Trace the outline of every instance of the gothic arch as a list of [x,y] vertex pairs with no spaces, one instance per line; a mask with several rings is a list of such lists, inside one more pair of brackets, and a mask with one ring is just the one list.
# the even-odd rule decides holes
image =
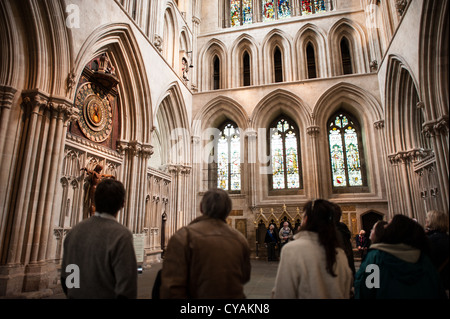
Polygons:
[[296,95],[283,89],[277,89],[267,95],[258,103],[253,112],[250,119],[252,128],[256,130],[259,128],[267,128],[271,121],[272,121],[279,115],[283,113],[289,116],[295,121],[301,132],[305,132],[307,127],[311,124],[311,119],[309,107]]
[[[8,1],[1,4],[1,11],[9,17],[15,17],[16,21],[12,21],[8,18],[2,19],[1,24],[8,33],[1,35],[2,47],[0,52],[2,57],[1,70],[6,72],[0,72],[4,76],[9,76],[10,78],[0,78],[0,84],[16,85],[19,78],[24,71],[27,75],[24,85],[24,90],[33,90],[37,88],[41,91],[51,96],[66,97],[66,78],[69,73],[70,61],[72,60],[71,35],[69,30],[66,26],[66,20],[63,5],[58,1],[53,1],[33,3],[29,1],[13,2]],[[19,56],[25,56],[24,61],[19,61]],[[22,14],[12,13],[16,9]],[[56,34],[59,36],[47,36]],[[12,9],[16,6],[21,7]],[[19,54],[25,52],[27,54]]]
[[[269,175],[273,173],[268,165],[270,159],[268,147],[268,142],[270,134],[270,125],[281,115],[288,117],[299,134],[297,142],[299,146],[298,152],[303,174],[301,178],[303,185],[313,178],[310,173],[306,168],[309,164],[309,160],[303,150],[308,149],[309,143],[306,132],[311,122],[310,111],[309,107],[296,95],[288,91],[281,89],[276,89],[264,97],[257,105],[252,113],[250,121],[252,130],[257,134],[257,139],[249,147],[249,153],[257,154],[258,158],[255,159],[257,173],[252,178],[255,201],[258,205],[264,203],[271,203],[275,199],[282,199],[286,202],[298,203],[299,200],[306,200],[308,189],[300,189],[294,192],[288,189],[286,194],[273,191],[270,186],[270,180]],[[290,196],[286,196],[288,192]]]
[[242,73],[243,65],[242,61],[244,52],[248,52],[250,58],[251,72],[251,85],[259,85],[259,71],[260,63],[258,63],[259,59],[259,52],[258,47],[254,38],[249,35],[244,33],[237,38],[233,43],[230,50],[231,64],[231,73],[232,77],[231,81],[231,87],[237,87],[242,86]]
[[173,10],[173,4],[169,2],[164,13],[162,28],[162,37],[163,41],[162,46],[162,54],[166,61],[170,66],[174,67],[175,61],[175,53],[177,48],[176,35],[178,34],[177,29],[176,19]]
[[436,120],[446,122],[447,130],[448,135],[448,116],[449,94],[448,89],[449,85],[448,72],[448,42],[449,32],[448,1],[424,1],[424,6],[421,19],[421,33],[419,47],[419,70],[421,81],[420,91],[423,98],[427,121]]
[[[208,189],[209,174],[208,169],[208,158],[210,154],[211,140],[211,135],[217,133],[216,129],[227,120],[234,122],[240,128],[241,144],[241,155],[245,160],[245,152],[243,152],[245,143],[245,139],[248,128],[249,120],[248,116],[244,108],[237,101],[225,96],[218,96],[204,106],[195,116],[193,122],[193,136],[198,141],[194,145],[194,163],[203,167],[198,171],[197,178],[201,182],[200,191]],[[246,180],[242,180],[243,187],[241,187],[241,192],[245,191]],[[241,176],[246,176],[246,167],[242,168]]]
[[173,164],[184,164],[188,165],[191,161],[190,150],[190,138],[191,134],[188,115],[186,110],[186,106],[178,82],[173,82],[159,100],[156,112],[156,117],[158,126],[157,128],[160,136],[162,149],[161,150],[161,155],[162,163]]
[[370,72],[368,65],[369,57],[369,53],[367,45],[368,40],[364,30],[358,23],[347,18],[342,18],[331,27],[328,32],[328,43],[330,55],[330,64],[332,67],[333,76],[339,75],[343,74],[341,59],[340,43],[343,37],[347,39],[349,43],[352,61],[353,73],[365,73]]
[[[109,52],[111,56],[112,62],[116,69],[116,76],[120,79],[119,89],[119,93],[121,100],[120,116],[122,124],[122,131],[119,139],[126,141],[137,141],[143,143],[149,143],[151,139],[150,134],[153,125],[152,121],[151,96],[145,64],[138,46],[137,42],[129,25],[125,24],[109,24],[96,29],[87,39],[82,46],[76,59],[72,73],[74,77],[79,78],[85,65],[91,60],[102,53]],[[75,96],[75,91],[76,85],[71,91],[71,101]]]
[[388,57],[386,81],[385,113],[387,134],[389,136],[388,143],[388,148],[390,155],[400,150],[404,151],[424,147],[426,148],[427,144],[422,133],[423,115],[422,110],[416,107],[420,100],[419,93],[417,89],[417,82],[412,75],[408,66],[402,58],[397,56],[392,55]]
[[[448,18],[449,6],[448,1],[424,1],[421,22],[419,49],[419,73],[421,81],[419,87],[422,101],[422,105],[425,117],[425,121],[423,129],[433,145],[435,156],[438,160],[436,161],[437,175],[440,179],[439,183],[442,194],[449,194],[448,140],[449,128],[448,116],[449,94],[448,90],[449,84],[449,63],[448,59],[449,17]],[[442,203],[442,207],[444,211],[448,211],[449,203],[448,196],[444,196]]]
[[315,50],[316,61],[315,61],[317,72],[317,77],[328,77],[328,58],[326,42],[324,32],[320,28],[315,25],[308,23],[301,28],[297,33],[295,42],[295,46],[297,53],[297,72],[299,80],[307,79],[307,63],[306,48],[309,42],[312,44]]
[[228,68],[227,49],[224,43],[217,39],[211,39],[199,52],[199,66],[200,64],[198,75],[199,73],[199,87],[202,91],[213,90],[213,60],[216,55],[220,60],[220,84],[222,89],[227,87],[227,72]]
[[[383,151],[379,142],[376,141],[377,135],[375,130],[374,123],[381,120],[382,116],[382,110],[379,102],[368,92],[350,83],[341,82],[327,90],[319,99],[314,108],[313,117],[314,121],[313,126],[318,128],[320,133],[318,136],[319,145],[318,152],[318,158],[329,159],[330,155],[328,147],[328,130],[327,123],[332,115],[340,109],[342,109],[347,112],[359,122],[362,141],[363,145],[368,189],[367,192],[372,195],[378,194],[380,190],[379,186],[381,182],[380,177],[380,172],[381,166],[376,165],[376,160]],[[332,188],[330,176],[331,176],[331,170],[328,159],[319,163],[319,179],[322,183],[321,193],[329,195]],[[346,194],[341,196],[354,196]]]
[[273,29],[267,34],[262,42],[262,60],[266,62],[262,64],[263,68],[262,73],[262,82],[265,84],[269,84],[274,82],[274,52],[277,47],[280,49],[282,55],[283,77],[283,82],[293,81],[292,70],[293,66],[292,61],[292,39],[284,31],[277,29]]

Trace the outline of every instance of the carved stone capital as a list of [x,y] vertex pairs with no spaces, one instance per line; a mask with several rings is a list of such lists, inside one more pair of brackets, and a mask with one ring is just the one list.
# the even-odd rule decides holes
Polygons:
[[11,109],[12,104],[16,93],[17,93],[17,89],[7,86],[0,86],[0,109]]
[[384,128],[385,124],[385,121],[384,120],[381,120],[374,122],[374,127],[379,130]]
[[318,126],[312,125],[314,126],[309,126],[307,129],[307,134],[311,136],[312,137],[317,137],[320,132],[320,127]]

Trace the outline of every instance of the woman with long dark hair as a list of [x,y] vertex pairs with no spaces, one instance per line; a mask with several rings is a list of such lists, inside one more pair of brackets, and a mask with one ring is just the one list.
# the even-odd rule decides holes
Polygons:
[[333,204],[323,199],[318,199],[307,203],[304,207],[304,215],[300,231],[294,236],[294,240],[285,245],[283,249],[273,292],[273,298],[292,299],[296,298],[331,299],[339,299],[350,298],[350,294],[353,276],[344,251],[338,245],[335,223],[335,213]]

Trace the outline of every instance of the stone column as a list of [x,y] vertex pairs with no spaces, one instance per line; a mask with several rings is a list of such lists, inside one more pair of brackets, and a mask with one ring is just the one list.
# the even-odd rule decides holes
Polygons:
[[147,185],[146,181],[148,160],[153,153],[153,147],[148,144],[141,143],[137,141],[119,141],[118,151],[124,155],[124,161],[121,180],[125,186],[126,192],[126,202],[123,211],[119,214],[118,219],[122,224],[129,228],[133,233],[142,233],[145,214],[145,203],[147,194],[146,189]]
[[320,182],[320,177],[321,177],[319,173],[318,166],[320,162],[318,158],[319,157],[318,150],[318,136],[320,132],[320,127],[315,125],[307,127],[307,133],[311,139],[311,148],[312,152],[310,153],[311,175],[311,180],[313,181],[312,185],[308,185],[311,190],[310,196],[313,198],[321,198],[321,191],[319,186]]
[[63,149],[65,141],[65,134],[68,122],[76,119],[77,113],[72,102],[62,99],[52,98],[40,91],[35,90],[22,92],[23,125],[17,161],[10,205],[8,210],[7,227],[4,245],[8,248],[2,255],[2,264],[10,271],[16,268],[14,279],[10,280],[4,277],[0,279],[1,293],[6,295],[43,290],[48,288],[51,280],[50,275],[55,275],[56,265],[50,261],[54,255],[53,248],[53,235],[52,222],[55,209],[58,180],[64,154]]
[[449,146],[448,136],[449,131],[448,116],[443,116],[436,120],[429,121],[423,124],[423,134],[432,141],[433,149],[436,159],[436,164],[437,176],[439,184],[440,194],[442,205],[441,209],[448,212],[449,208],[449,200],[448,196],[449,192],[449,164],[448,160],[449,152]]

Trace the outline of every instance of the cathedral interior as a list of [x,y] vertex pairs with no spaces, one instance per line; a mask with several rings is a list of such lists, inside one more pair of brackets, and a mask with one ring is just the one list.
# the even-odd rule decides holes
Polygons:
[[226,222],[247,237],[253,257],[264,255],[263,236],[270,222],[279,227],[286,221],[293,227],[301,222],[303,205],[311,199],[325,198],[341,206],[342,220],[355,236],[362,229],[369,231],[376,220],[388,220],[395,214],[404,214],[424,224],[427,210],[449,211],[448,41],[449,37],[448,0],[148,0],[102,0],[93,2],[74,0],[0,0],[0,297],[23,297],[44,296],[58,289],[63,240],[72,227],[90,216],[89,173],[98,167],[103,177],[111,176],[123,182],[127,191],[125,207],[119,212],[118,221],[130,229],[142,249],[141,262],[144,268],[160,262],[171,235],[198,216],[200,199],[209,188],[221,188],[229,192],[234,207]]

